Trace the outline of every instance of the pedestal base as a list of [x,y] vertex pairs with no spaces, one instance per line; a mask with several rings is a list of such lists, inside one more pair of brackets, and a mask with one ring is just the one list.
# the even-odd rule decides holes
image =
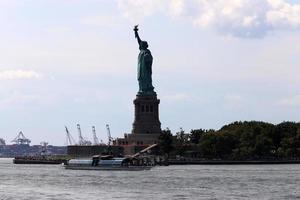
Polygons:
[[135,106],[135,115],[133,125],[132,134],[124,134],[124,138],[116,138],[116,145],[124,146],[126,150],[125,154],[134,154],[137,150],[153,144],[158,143],[158,140],[161,133],[161,124],[159,120],[159,104],[161,100],[157,99],[156,93],[149,95],[137,95],[135,100],[133,102]]
[[159,120],[159,105],[160,101],[157,97],[155,93],[154,95],[137,95],[136,99],[134,100],[135,110],[135,118],[133,124],[132,134],[160,134],[161,132],[161,124]]

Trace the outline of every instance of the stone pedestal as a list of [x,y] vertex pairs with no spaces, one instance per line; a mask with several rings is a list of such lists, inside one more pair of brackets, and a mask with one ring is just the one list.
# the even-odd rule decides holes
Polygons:
[[116,145],[124,146],[126,154],[134,154],[133,149],[137,150],[137,147],[142,147],[144,148],[152,144],[158,143],[158,139],[161,133],[161,124],[159,120],[159,105],[160,101],[157,97],[156,93],[149,95],[137,95],[135,100],[133,101],[135,108],[135,114],[134,118],[133,127],[131,134],[124,134],[124,138],[117,138]]
[[132,134],[158,134],[158,136],[161,132],[161,124],[159,120],[159,106],[160,100],[158,99],[156,94],[152,94],[154,95],[137,95],[135,100],[133,101],[135,106],[135,116],[133,124]]

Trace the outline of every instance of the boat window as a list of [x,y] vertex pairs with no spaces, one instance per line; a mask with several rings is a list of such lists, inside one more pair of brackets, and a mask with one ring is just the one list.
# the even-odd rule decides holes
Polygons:
[[149,107],[150,106],[146,105],[146,112],[149,112]]
[[153,105],[151,105],[150,108],[150,112],[153,112]]

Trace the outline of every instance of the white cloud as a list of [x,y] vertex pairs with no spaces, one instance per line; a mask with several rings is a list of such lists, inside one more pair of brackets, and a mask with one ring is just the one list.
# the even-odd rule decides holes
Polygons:
[[242,26],[246,27],[250,27],[254,25],[255,23],[255,21],[257,17],[255,16],[247,16],[243,19]]
[[294,96],[292,96],[282,99],[281,100],[277,102],[277,105],[288,107],[295,107],[300,106],[300,94]]
[[171,0],[171,2],[169,8],[169,12],[171,16],[179,16],[183,14],[184,14],[185,10],[185,1],[183,0]]
[[9,80],[26,79],[38,79],[42,77],[43,76],[39,73],[32,70],[3,70],[5,71],[0,71],[0,80]]
[[212,28],[223,34],[228,34],[240,37],[259,37],[264,35],[269,28],[269,25],[265,23],[265,15],[270,7],[266,0],[220,0],[212,1],[202,0],[198,0],[198,5],[197,3],[198,10],[197,14],[192,17],[192,20],[195,26],[198,26],[204,28]]
[[191,0],[187,1],[181,0],[173,0],[169,1],[163,0],[155,0],[151,1],[145,0],[118,0],[119,7],[125,17],[129,18],[132,20],[139,20],[144,17],[152,15],[158,12],[171,16],[182,17],[194,24],[196,26],[203,28],[212,28],[223,34],[228,34],[240,37],[261,37],[270,31],[276,29],[300,29],[300,4],[291,4],[284,0],[203,0]]
[[282,28],[290,27],[295,28],[299,28],[300,26],[300,4],[296,5],[293,5],[289,4],[283,0],[268,0],[269,4],[271,5],[272,9],[267,12],[266,15],[266,19],[268,23],[275,27]]

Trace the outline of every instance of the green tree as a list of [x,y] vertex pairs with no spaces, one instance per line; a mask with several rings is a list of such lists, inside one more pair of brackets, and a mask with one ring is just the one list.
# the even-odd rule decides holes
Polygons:
[[173,136],[170,130],[168,129],[162,131],[159,137],[159,141],[158,145],[159,143],[160,152],[163,154],[167,155],[169,157],[170,152],[173,150],[174,150],[173,141]]
[[290,122],[283,122],[277,125],[258,121],[248,121],[242,122],[238,121],[224,126],[219,130],[207,130],[199,129],[191,130],[190,134],[187,134],[182,131],[177,133],[175,137],[173,137],[169,130],[165,130],[162,135],[162,151],[168,154],[171,153],[177,155],[183,155],[188,151],[195,153],[195,155],[205,158],[237,159],[240,160],[259,159],[274,158],[272,159],[283,158],[287,159],[290,158],[300,158],[300,123]]
[[199,143],[201,138],[205,132],[205,130],[201,129],[194,129],[196,130],[191,130],[190,137],[190,142],[194,144],[198,144]]
[[231,159],[233,151],[236,147],[237,146],[239,141],[235,134],[231,133],[233,132],[223,131],[218,131],[220,132],[216,132],[217,141],[216,142],[216,154],[218,158],[227,159]]
[[189,134],[185,133],[182,129],[178,132],[177,132],[175,137],[173,137],[173,145],[175,149],[174,153],[177,155],[182,155],[180,156],[184,155],[184,153],[188,150],[189,144]]
[[216,146],[217,138],[215,132],[209,131],[211,132],[205,132],[207,133],[203,134],[202,138],[199,144],[199,150],[200,150],[203,157],[208,158],[215,158],[217,154]]

